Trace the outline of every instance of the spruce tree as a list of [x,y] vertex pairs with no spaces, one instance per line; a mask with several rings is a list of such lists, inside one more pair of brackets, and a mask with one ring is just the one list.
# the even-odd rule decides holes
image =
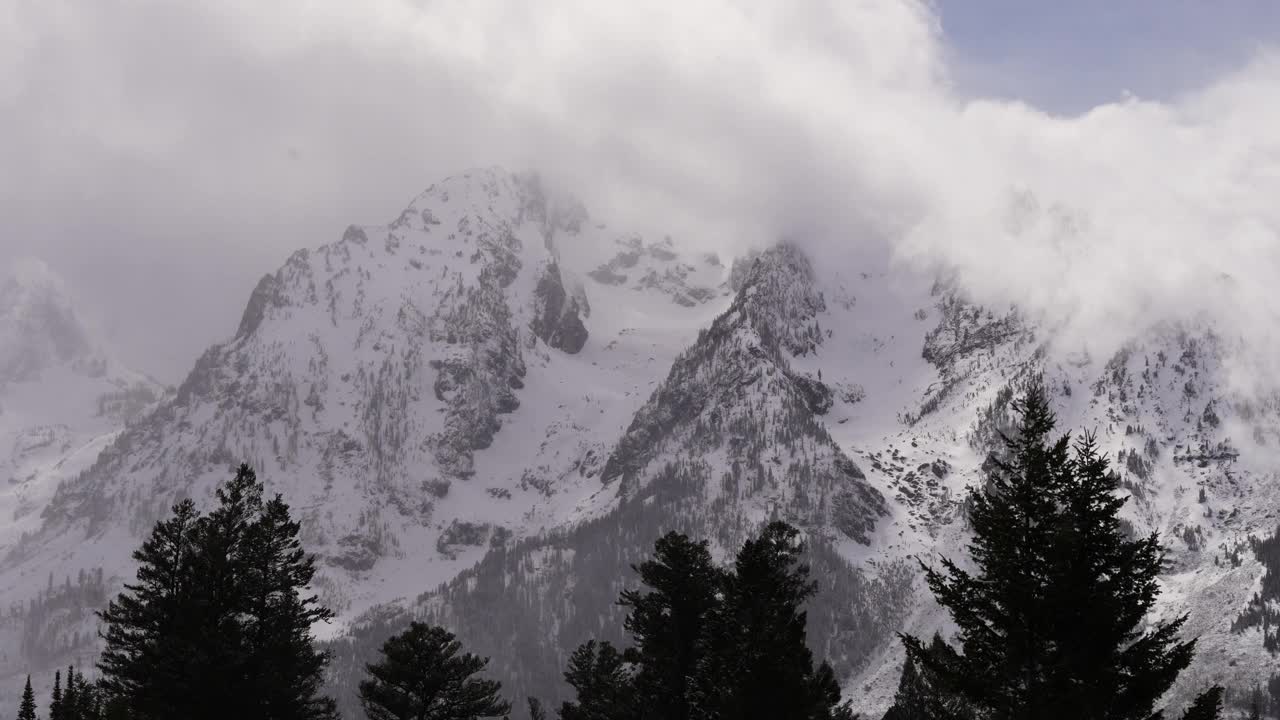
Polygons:
[[102,720],[102,709],[99,689],[96,685],[88,682],[83,673],[77,671],[72,667],[68,667],[67,680],[62,703],[63,708],[62,715],[63,720]]
[[559,713],[560,720],[632,720],[641,716],[642,707],[638,700],[634,682],[624,657],[611,643],[591,640],[578,647],[572,654],[564,676],[567,683],[576,691],[576,701],[563,703]]
[[78,694],[84,679],[77,683],[77,675],[73,666],[68,666],[66,676],[65,685],[57,714],[51,710],[51,720],[79,720],[79,714],[81,699]]
[[[969,717],[954,697],[939,691],[934,673],[927,667],[920,667],[909,654],[905,660],[893,704],[882,720],[932,720],[936,718],[952,718]],[[945,662],[950,651],[939,634],[934,634],[929,650],[935,662]]]
[[259,516],[246,532],[245,572],[242,581],[250,612],[244,639],[249,652],[245,676],[268,717],[280,720],[317,720],[336,716],[334,702],[321,694],[328,656],[314,649],[311,628],[315,623],[332,619],[332,612],[318,603],[318,596],[302,594],[315,575],[315,559],[304,552],[299,537],[302,526],[291,519],[288,506],[277,496],[264,504]]
[[881,720],[931,720],[927,707],[929,690],[914,662],[909,655],[905,660],[894,702]]
[[1198,696],[1191,706],[1182,716],[1182,720],[1216,720],[1220,715],[1222,709],[1223,687],[1214,687]]
[[620,604],[630,609],[624,626],[635,641],[635,647],[628,650],[627,658],[638,666],[635,682],[642,717],[666,720],[689,720],[687,680],[692,677],[700,659],[708,617],[717,604],[724,572],[713,564],[707,541],[693,542],[685,535],[671,532],[656,541],[654,557],[634,568],[649,591],[631,590],[622,592]]
[[28,674],[25,684],[20,704],[17,720],[36,720],[36,707],[34,693],[32,688],[30,676]]
[[442,628],[414,621],[407,630],[387,640],[382,647],[380,661],[367,665],[368,678],[359,684],[360,702],[369,720],[469,720],[505,716],[512,707],[499,696],[501,687],[499,682],[472,677],[487,666],[488,659],[461,652],[461,644],[453,634]]
[[[1158,701],[1192,659],[1195,643],[1177,638],[1186,616],[1143,628],[1155,600],[1164,555],[1155,535],[1130,541],[1121,527],[1117,513],[1126,500],[1116,495],[1119,481],[1089,435],[1073,446],[1069,436],[1054,437],[1055,419],[1042,386],[1035,382],[1015,408],[1021,419],[1004,458],[993,458],[985,487],[971,491],[969,502],[973,539],[969,547],[975,574],[944,558],[941,570],[925,566],[927,582],[940,604],[950,612],[959,630],[960,650],[930,651],[917,638],[902,637],[912,662],[931,673],[940,690],[964,701],[981,717],[996,720],[1047,720],[1087,718],[1149,720]],[[1212,690],[1201,699],[1212,700]]]
[[809,580],[809,567],[799,561],[803,548],[797,529],[780,521],[769,524],[759,538],[748,540],[737,555],[732,572],[724,580],[724,599],[712,613],[706,646],[707,651],[699,666],[693,710],[695,717],[722,720],[810,720],[853,717],[848,705],[840,705],[840,688],[830,667],[825,662],[815,668],[805,635],[807,615],[800,607],[815,591],[817,584]]
[[103,686],[118,713],[147,720],[178,716],[188,708],[188,689],[195,680],[192,652],[203,640],[189,631],[197,619],[197,578],[193,577],[192,567],[197,548],[193,538],[199,515],[190,499],[173,506],[172,517],[158,523],[133,557],[138,564],[136,584],[128,584],[100,615],[104,625],[103,636],[105,647],[99,661]]
[[279,496],[264,503],[262,486],[251,469],[242,465],[231,480],[217,489],[218,507],[202,517],[189,499],[174,506],[173,517],[159,523],[134,556],[139,565],[136,584],[130,584],[100,615],[104,625],[105,648],[99,663],[109,713],[138,720],[183,717],[195,720],[234,717],[270,717],[285,720],[325,720],[336,717],[333,701],[318,694],[327,657],[313,649],[310,624],[332,617],[313,595],[303,594],[314,575],[314,560],[302,552],[298,539],[299,527]]
[[55,681],[51,693],[49,709],[50,720],[63,720],[63,695],[61,673],[60,671],[55,671]]

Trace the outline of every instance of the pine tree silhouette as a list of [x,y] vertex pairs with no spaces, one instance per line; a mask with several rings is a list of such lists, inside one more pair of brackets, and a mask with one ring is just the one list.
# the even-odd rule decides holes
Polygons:
[[359,693],[361,704],[369,720],[471,720],[504,716],[510,712],[510,703],[500,699],[499,682],[472,677],[486,667],[488,660],[461,651],[461,645],[453,634],[442,628],[414,622],[406,631],[387,640],[382,647],[382,659],[366,667],[369,678],[359,684]]
[[[1044,388],[1035,382],[1015,408],[1021,417],[1004,459],[993,458],[985,487],[972,491],[969,505],[974,537],[969,549],[977,573],[972,574],[945,558],[941,570],[925,566],[927,584],[958,625],[962,653],[948,647],[931,651],[916,638],[902,637],[911,661],[932,673],[942,691],[962,699],[982,717],[994,720],[1070,720],[1090,718],[1146,720],[1152,717],[1157,703],[1193,658],[1195,642],[1178,640],[1185,617],[1144,626],[1158,591],[1157,581],[1164,555],[1155,535],[1129,541],[1117,514],[1126,499],[1115,495],[1120,483],[1089,434],[1072,446],[1069,436],[1053,437],[1055,422]],[[1206,712],[1217,689],[1208,691],[1196,705]]]
[[571,655],[564,679],[575,691],[577,700],[563,703],[559,713],[560,720],[634,720],[641,716],[642,708],[638,699],[634,680],[622,654],[610,643],[591,640],[578,647]]
[[772,522],[759,537],[748,540],[737,554],[733,568],[724,581],[723,600],[711,616],[706,655],[700,662],[692,711],[694,717],[721,720],[765,720],[853,718],[849,705],[840,705],[841,691],[830,666],[824,662],[816,668],[805,638],[807,615],[800,607],[815,591],[817,584],[809,580],[809,567],[799,561],[803,548],[797,529],[783,522]]
[[30,676],[28,674],[25,684],[20,704],[17,720],[36,720],[36,707],[34,693],[32,688]]
[[[939,690],[937,678],[929,668],[920,668],[909,654],[905,661],[893,704],[882,720],[930,720],[934,718],[969,717],[959,699]],[[937,658],[945,657],[949,649],[939,634],[935,634],[928,650]]]
[[63,700],[62,679],[60,671],[56,671],[54,685],[51,694],[49,709],[50,720],[63,720]]
[[627,659],[638,667],[635,681],[641,717],[668,720],[686,720],[690,717],[688,680],[692,677],[702,655],[708,618],[716,604],[725,573],[714,565],[706,541],[693,542],[686,535],[671,532],[656,541],[654,557],[634,568],[648,591],[629,590],[622,592],[620,604],[630,609],[624,625],[636,644],[627,653]]
[[297,538],[301,527],[290,519],[288,506],[278,496],[264,503],[262,484],[248,466],[241,465],[232,479],[217,489],[218,507],[202,517],[189,499],[174,506],[172,517],[159,523],[134,556],[139,566],[136,579],[99,614],[104,624],[105,649],[99,661],[109,713],[141,720],[181,717],[195,720],[240,717],[270,717],[282,720],[328,720],[337,716],[332,700],[319,694],[328,657],[313,648],[311,624],[332,617],[315,596],[303,593],[315,575],[314,559],[304,553]]

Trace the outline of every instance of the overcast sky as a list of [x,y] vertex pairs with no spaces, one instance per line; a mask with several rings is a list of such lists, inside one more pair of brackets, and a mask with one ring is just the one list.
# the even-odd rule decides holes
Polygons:
[[[1102,317],[1140,324],[1167,310],[1220,313],[1248,304],[1241,330],[1277,320],[1270,289],[1280,269],[1280,142],[1273,129],[1280,126],[1280,4],[1267,0],[1034,1],[1028,0],[682,0],[677,3],[463,0],[209,0],[7,0],[0,10],[0,262],[24,255],[41,256],[68,280],[86,311],[126,362],[177,383],[203,347],[232,333],[251,287],[295,249],[336,240],[346,225],[387,222],[429,183],[471,166],[537,167],[583,196],[596,214],[650,228],[666,227],[720,246],[798,232],[839,244],[887,239],[906,257],[955,264],[992,300],[1010,299],[1041,308],[1068,308],[1085,328]],[[983,274],[994,258],[1022,273]],[[1212,285],[1223,273],[1237,280],[1229,292]],[[1099,291],[1123,282],[1132,287],[1099,300]]]

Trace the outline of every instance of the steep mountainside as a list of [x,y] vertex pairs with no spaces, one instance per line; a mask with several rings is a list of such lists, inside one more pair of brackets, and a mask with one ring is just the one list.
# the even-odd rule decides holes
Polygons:
[[[821,590],[809,608],[811,643],[848,678],[847,690],[872,718],[889,704],[902,658],[894,633],[947,631],[947,622],[920,586],[915,558],[960,557],[966,535],[963,497],[1012,421],[1011,402],[1032,377],[1052,388],[1063,430],[1092,429],[1123,475],[1133,532],[1158,532],[1171,550],[1161,613],[1188,612],[1202,651],[1185,687],[1219,679],[1242,693],[1275,674],[1277,580],[1275,447],[1280,441],[1280,398],[1232,391],[1231,365],[1243,341],[1191,322],[1151,328],[1106,357],[1069,344],[1015,309],[972,304],[959,281],[939,281],[890,262],[888,250],[855,243],[836,261],[820,262],[788,243],[733,259],[690,254],[678,239],[651,239],[609,229],[573,200],[550,195],[534,177],[486,169],[451,178],[423,193],[389,226],[351,228],[335,243],[297,253],[255,289],[234,336],[203,354],[181,388],[89,453],[78,476],[66,471],[46,504],[31,505],[0,567],[6,607],[39,601],[63,610],[7,616],[24,649],[4,659],[8,673],[93,651],[91,609],[131,573],[127,554],[174,500],[189,495],[203,503],[236,462],[250,461],[303,519],[308,547],[322,561],[318,590],[340,619],[318,630],[335,653],[334,689],[349,709],[354,678],[384,636],[416,617],[447,624],[473,649],[494,658],[491,670],[512,697],[558,698],[567,652],[589,636],[621,641],[617,596],[660,533],[673,528],[710,538],[723,558],[767,518],[782,517],[804,528]],[[0,356],[13,378],[27,377],[31,357],[61,357],[77,336],[57,329],[31,352]]]
[[6,481],[0,491],[0,513],[8,520],[0,526],[0,548],[10,547],[22,533],[38,528],[40,512],[61,478],[69,477],[93,460],[95,453],[121,428],[162,394],[159,384],[115,361],[82,324],[60,280],[39,260],[23,260],[14,266],[8,276],[0,279],[0,476]]
[[[164,391],[155,381],[122,366],[85,328],[66,292],[63,282],[37,259],[18,262],[0,282],[0,481],[0,552],[8,552],[41,527],[43,513],[59,485],[92,464],[98,453],[160,398]],[[31,658],[39,662],[59,654],[65,647],[63,639],[51,637],[70,627],[73,636],[87,618],[80,603],[81,596],[101,597],[103,585],[94,577],[51,563],[37,575],[34,571],[9,576],[0,617],[0,635],[9,663]],[[59,628],[50,634],[36,628]],[[71,638],[76,644],[87,638]]]
[[[233,338],[206,351],[177,391],[115,438],[80,475],[67,477],[4,560],[5,604],[28,602],[48,574],[102,576],[111,588],[130,577],[129,552],[176,500],[187,495],[205,503],[235,463],[249,461],[289,500],[304,522],[307,547],[321,557],[320,593],[340,613],[355,613],[449,579],[493,548],[587,512],[596,500],[599,468],[610,445],[679,350],[723,305],[727,269],[707,257],[691,261],[662,243],[653,244],[593,222],[577,203],[547,198],[536,178],[486,170],[448,179],[417,197],[395,222],[383,227],[349,228],[338,242],[297,253],[254,289]],[[92,651],[93,622],[82,612],[83,623],[50,628],[27,623],[24,634],[56,637],[44,643],[73,654]],[[585,275],[609,252],[636,253],[637,282],[600,284]],[[669,284],[644,282],[648,275],[679,277],[679,294]]]
[[1012,308],[983,308],[970,303],[955,283],[930,282],[869,253],[845,273],[814,270],[800,249],[784,246],[769,250],[740,272],[736,300],[679,358],[611,450],[599,478],[613,508],[582,523],[498,550],[453,581],[412,601],[375,609],[354,624],[351,639],[337,643],[339,689],[384,636],[413,616],[447,624],[494,661],[494,672],[516,695],[535,690],[553,699],[565,690],[557,677],[569,650],[589,636],[620,640],[617,592],[635,581],[623,568],[644,556],[659,533],[673,528],[712,538],[723,555],[765,517],[784,517],[806,529],[822,589],[810,608],[812,644],[850,675],[848,689],[873,717],[889,705],[902,658],[894,631],[946,632],[947,622],[917,581],[914,558],[958,557],[966,535],[963,496],[1013,420],[1011,403],[1026,382],[1039,376],[1055,391],[1062,431],[1096,431],[1132,497],[1126,513],[1135,533],[1158,532],[1171,551],[1162,613],[1191,612],[1190,631],[1201,637],[1202,653],[1171,702],[1209,681],[1229,683],[1235,699],[1276,672],[1270,603],[1279,595],[1270,582],[1254,600],[1264,560],[1271,563],[1276,500],[1271,448],[1280,425],[1275,398],[1241,397],[1228,390],[1233,341],[1191,323],[1153,328],[1110,357],[1096,358],[1082,348],[1065,346]]
[[784,245],[756,258],[733,302],[674,363],[666,379],[638,412],[608,457],[597,481],[609,498],[609,509],[586,521],[497,550],[449,584],[405,606],[378,609],[358,622],[355,640],[338,643],[340,685],[349,685],[350,674],[392,629],[419,615],[457,629],[477,650],[493,657],[494,669],[516,698],[533,692],[554,699],[563,690],[558,679],[569,650],[593,635],[617,640],[622,618],[616,603],[619,591],[635,581],[622,570],[646,557],[660,533],[673,528],[713,540],[720,552],[737,546],[765,520],[778,515],[798,522],[811,531],[813,564],[824,581],[823,593],[810,609],[810,639],[842,670],[849,671],[903,621],[900,612],[912,581],[905,563],[897,563],[872,579],[840,555],[842,546],[867,548],[889,508],[880,491],[866,482],[864,473],[832,439],[819,418],[840,401],[824,382],[793,367],[793,359],[814,353],[825,337],[817,319],[827,303],[814,286],[813,270],[803,253]]

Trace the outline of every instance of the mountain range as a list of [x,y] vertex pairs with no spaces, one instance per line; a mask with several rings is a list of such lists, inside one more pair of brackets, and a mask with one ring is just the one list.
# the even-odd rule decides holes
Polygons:
[[1257,551],[1280,524],[1274,448],[1280,443],[1280,398],[1241,392],[1230,376],[1231,360],[1245,342],[1192,319],[1146,328],[1107,356],[1095,356],[1016,307],[981,307],[956,275],[932,275],[893,260],[890,250],[850,237],[841,262],[823,262],[803,243],[784,242],[727,258],[693,251],[695,243],[615,229],[531,175],[492,168],[450,177],[427,189],[387,226],[349,227],[336,242],[298,251],[255,286],[233,336],[207,350],[175,389],[122,367],[81,323],[61,283],[40,262],[24,262],[0,288],[0,503],[7,521],[0,529],[0,669],[11,692],[20,674],[91,659],[97,647],[95,610],[132,575],[130,552],[176,500],[189,496],[207,507],[215,487],[243,460],[289,501],[322,568],[314,587],[338,619],[315,630],[334,655],[332,689],[349,711],[354,678],[383,639],[415,618],[445,624],[481,655],[512,697],[563,698],[560,672],[571,649],[590,637],[621,641],[618,596],[660,533],[673,529],[708,538],[722,560],[767,519],[782,517],[803,529],[819,592],[808,607],[810,644],[839,671],[855,707],[874,717],[890,703],[902,661],[896,632],[928,633],[949,628],[921,582],[918,560],[963,556],[966,495],[1013,420],[1012,403],[1026,383],[1040,379],[1052,392],[1062,431],[1093,431],[1123,478],[1130,530],[1159,533],[1170,554],[1159,613],[1191,613],[1187,631],[1201,638],[1197,660],[1170,701],[1177,705],[1205,681],[1225,682],[1238,697],[1276,674],[1269,554]]

